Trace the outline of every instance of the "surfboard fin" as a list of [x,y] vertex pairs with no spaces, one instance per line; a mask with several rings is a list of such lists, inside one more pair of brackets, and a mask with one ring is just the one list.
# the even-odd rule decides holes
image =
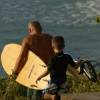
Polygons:
[[37,88],[37,86],[35,85],[31,85],[29,86]]

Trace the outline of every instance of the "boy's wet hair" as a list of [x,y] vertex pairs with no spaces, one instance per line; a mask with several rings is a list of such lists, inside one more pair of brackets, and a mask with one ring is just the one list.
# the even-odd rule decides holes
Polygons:
[[52,41],[55,45],[58,50],[64,49],[65,47],[65,41],[63,37],[61,36],[57,36],[53,38]]
[[42,32],[42,27],[40,23],[41,22],[35,21],[31,21],[28,23],[35,27],[37,31]]

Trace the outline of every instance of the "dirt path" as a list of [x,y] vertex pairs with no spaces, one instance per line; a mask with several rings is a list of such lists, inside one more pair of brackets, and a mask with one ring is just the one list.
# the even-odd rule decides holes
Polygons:
[[88,93],[76,94],[72,94],[62,95],[62,100],[100,100],[100,92],[98,93]]

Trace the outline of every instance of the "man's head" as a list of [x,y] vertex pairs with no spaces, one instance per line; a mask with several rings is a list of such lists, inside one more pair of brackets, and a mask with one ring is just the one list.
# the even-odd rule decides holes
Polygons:
[[41,24],[37,21],[33,21],[29,22],[28,26],[28,30],[30,35],[38,34],[42,33],[42,28]]
[[63,50],[65,47],[65,41],[63,37],[61,36],[57,36],[53,38],[52,41],[52,46],[54,50],[55,53],[58,52],[64,51]]

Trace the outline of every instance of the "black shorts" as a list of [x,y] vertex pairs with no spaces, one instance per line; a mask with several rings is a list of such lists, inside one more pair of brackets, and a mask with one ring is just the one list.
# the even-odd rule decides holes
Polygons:
[[58,94],[63,94],[67,92],[68,90],[67,86],[68,88],[67,82],[64,83],[60,85],[57,85],[53,83],[49,83],[48,87],[47,88],[43,90],[43,94],[48,93],[53,95]]

